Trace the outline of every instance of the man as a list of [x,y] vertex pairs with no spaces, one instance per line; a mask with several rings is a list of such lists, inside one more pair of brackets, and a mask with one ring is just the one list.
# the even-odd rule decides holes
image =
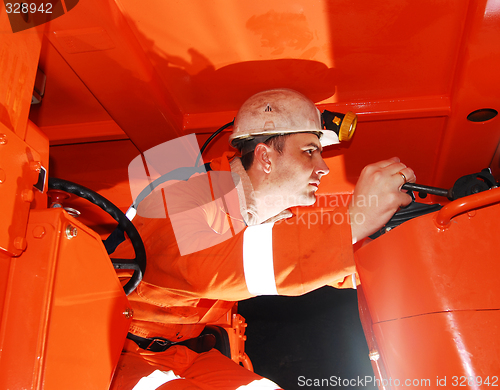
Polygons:
[[[321,155],[323,147],[340,142],[334,131],[322,129],[320,114],[313,102],[297,92],[285,89],[260,92],[248,99],[239,110],[230,139],[231,144],[240,151],[241,158],[227,154],[212,163],[213,171],[167,187],[149,196],[139,206],[148,212],[167,206],[167,218],[139,218],[134,221],[144,241],[148,256],[148,266],[143,281],[129,298],[134,310],[134,320],[131,327],[132,340],[128,340],[111,389],[200,388],[204,389],[279,388],[274,384],[240,367],[214,350],[198,354],[184,346],[172,346],[161,353],[144,350],[150,339],[161,337],[174,342],[197,338],[205,324],[215,321],[231,309],[235,301],[266,294],[300,295],[325,285],[352,287],[355,271],[351,244],[370,235],[386,223],[398,208],[411,202],[410,196],[399,190],[405,182],[416,180],[413,171],[394,158],[368,166],[362,171],[349,208],[341,207],[324,213],[346,215],[342,222],[316,226],[305,225],[289,211],[289,207],[312,205],[322,178],[329,170]],[[376,206],[363,201],[370,197],[377,199]]]

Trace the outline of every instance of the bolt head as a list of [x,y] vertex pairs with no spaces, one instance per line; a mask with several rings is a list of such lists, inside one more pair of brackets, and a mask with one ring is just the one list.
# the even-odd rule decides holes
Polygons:
[[71,239],[77,236],[78,231],[77,228],[71,225],[68,225],[65,231],[67,239]]
[[26,202],[31,203],[34,199],[34,194],[32,190],[30,189],[26,189],[22,191],[21,196],[22,200]]
[[42,226],[36,226],[33,230],[33,236],[38,239],[43,238],[46,232],[44,227]]
[[24,251],[25,250],[27,246],[27,242],[25,238],[23,237],[16,237],[14,240],[14,247],[18,250]]

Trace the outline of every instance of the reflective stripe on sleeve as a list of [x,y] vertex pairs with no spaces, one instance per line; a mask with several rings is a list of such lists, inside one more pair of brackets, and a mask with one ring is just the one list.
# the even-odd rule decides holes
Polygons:
[[138,383],[134,386],[132,390],[154,390],[158,388],[164,384],[172,380],[181,379],[181,377],[177,376],[172,370],[166,371],[156,370],[149,375],[140,379]]
[[247,227],[244,233],[243,244],[243,262],[245,279],[248,291],[254,295],[278,295],[274,272],[273,258],[272,231],[274,223],[266,223],[264,224]]

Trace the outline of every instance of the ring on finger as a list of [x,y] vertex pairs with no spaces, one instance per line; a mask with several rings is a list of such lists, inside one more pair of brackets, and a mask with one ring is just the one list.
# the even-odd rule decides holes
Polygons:
[[407,179],[405,175],[400,171],[397,173],[400,174],[404,182],[403,184],[405,184],[407,181]]

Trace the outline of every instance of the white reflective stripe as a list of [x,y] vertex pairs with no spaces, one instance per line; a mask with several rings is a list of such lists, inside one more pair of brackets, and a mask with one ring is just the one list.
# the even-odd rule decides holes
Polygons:
[[278,295],[274,273],[273,256],[272,236],[273,222],[247,227],[244,233],[243,244],[243,259],[244,273],[248,291],[254,295]]
[[234,390],[249,390],[253,389],[272,390],[280,390],[281,388],[280,386],[266,378],[261,378],[263,379],[255,380],[247,385],[245,385],[241,386]]
[[154,390],[166,383],[173,380],[178,379],[183,379],[177,375],[171,370],[165,371],[156,370],[149,375],[140,379],[138,383],[134,387],[132,390]]

